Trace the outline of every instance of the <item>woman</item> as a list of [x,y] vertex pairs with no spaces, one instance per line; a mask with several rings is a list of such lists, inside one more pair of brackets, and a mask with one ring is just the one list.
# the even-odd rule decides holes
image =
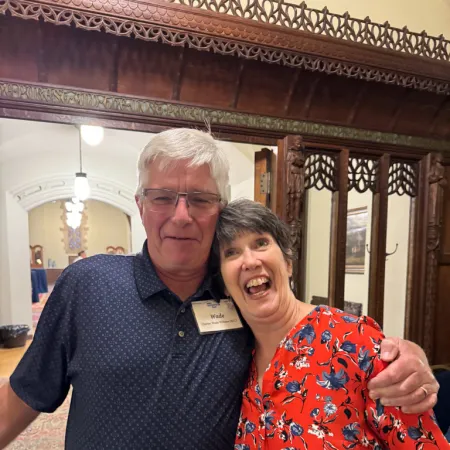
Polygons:
[[243,395],[243,402],[236,440],[235,450],[264,449],[355,449],[359,448],[442,449],[449,446],[430,413],[408,416],[395,407],[385,407],[368,396],[367,382],[385,367],[378,354],[383,335],[377,324],[368,317],[358,318],[326,306],[314,307],[296,299],[290,288],[290,277],[292,273],[290,231],[272,212],[260,204],[247,200],[237,200],[223,209],[217,225],[217,238],[220,252],[221,272],[227,292],[234,300],[255,335],[255,350],[248,383]]

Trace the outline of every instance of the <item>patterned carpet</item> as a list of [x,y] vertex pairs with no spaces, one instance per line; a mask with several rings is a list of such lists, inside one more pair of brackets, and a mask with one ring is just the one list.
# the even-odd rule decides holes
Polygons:
[[[60,408],[52,414],[42,414],[13,442],[5,450],[64,450],[64,443],[66,424],[70,403],[70,393]],[[4,379],[0,379],[0,385],[7,381]]]

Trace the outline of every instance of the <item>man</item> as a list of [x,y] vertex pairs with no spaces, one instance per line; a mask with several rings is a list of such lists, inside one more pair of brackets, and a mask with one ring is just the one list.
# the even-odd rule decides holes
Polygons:
[[[147,237],[141,254],[125,257],[95,256],[68,267],[60,277],[42,315],[32,344],[6,386],[0,391],[0,449],[8,443],[42,412],[52,412],[64,401],[71,386],[73,390],[66,436],[66,449],[144,449],[231,450],[233,445],[243,389],[251,356],[252,338],[247,327],[229,330],[205,328],[201,318],[225,304],[218,302],[222,295],[215,261],[209,254],[221,205],[225,202],[229,168],[225,155],[211,136],[195,130],[175,129],[155,136],[141,154],[138,162],[139,182],[136,199]],[[371,395],[416,411],[426,410],[434,405],[438,386],[426,364],[424,353],[413,343],[385,341],[382,350],[384,359],[396,361],[373,382]]]
[[85,259],[87,256],[86,252],[83,250],[79,252],[78,251],[77,258],[75,258],[73,262],[76,262],[82,259]]

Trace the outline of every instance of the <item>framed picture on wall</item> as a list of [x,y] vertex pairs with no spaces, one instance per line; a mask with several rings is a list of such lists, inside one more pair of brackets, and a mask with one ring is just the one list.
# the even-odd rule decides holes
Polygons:
[[368,217],[368,212],[367,207],[362,207],[348,210],[347,219],[346,255],[346,273],[355,274],[364,274],[365,267],[366,247],[366,237]]

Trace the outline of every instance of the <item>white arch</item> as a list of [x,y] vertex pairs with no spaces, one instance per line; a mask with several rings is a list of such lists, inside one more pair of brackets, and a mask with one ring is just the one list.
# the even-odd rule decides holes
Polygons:
[[[16,186],[9,190],[12,195],[27,212],[45,203],[56,200],[71,198],[73,194],[74,174],[63,173],[37,178],[29,182]],[[87,175],[91,189],[90,199],[102,201],[118,208],[131,217],[137,213],[137,209],[134,198],[134,192],[124,185],[112,180],[102,177]]]

